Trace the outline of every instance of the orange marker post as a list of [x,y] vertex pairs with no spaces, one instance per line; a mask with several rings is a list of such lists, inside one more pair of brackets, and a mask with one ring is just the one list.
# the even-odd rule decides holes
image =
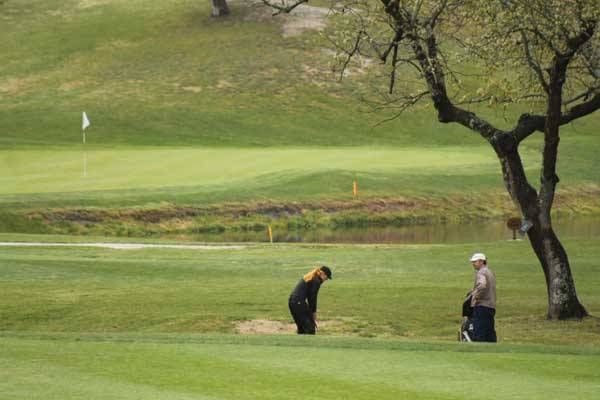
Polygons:
[[356,197],[358,193],[358,188],[357,183],[355,180],[353,183],[353,196]]
[[273,243],[273,240],[272,229],[270,225],[268,225],[268,234],[270,242],[271,243]]

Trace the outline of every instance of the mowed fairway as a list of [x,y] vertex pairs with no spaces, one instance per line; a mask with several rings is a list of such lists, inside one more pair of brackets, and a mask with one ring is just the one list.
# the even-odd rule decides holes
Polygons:
[[594,399],[600,389],[598,365],[600,354],[597,350],[556,347],[503,345],[496,347],[453,344],[435,344],[336,338],[202,336],[170,337],[74,337],[43,338],[0,338],[0,397],[4,399],[196,399],[296,399],[301,392],[310,399],[472,399],[482,395],[481,382],[485,382],[486,396],[493,399]]
[[[552,322],[544,320],[545,292],[543,277],[525,242],[499,242],[462,245],[368,246],[251,245],[243,249],[191,250],[164,249],[120,250],[85,248],[2,248],[0,255],[3,295],[0,301],[0,397],[49,399],[92,398],[254,399],[258,398],[293,399],[309,385],[312,399],[469,399],[478,395],[477,382],[483,380],[494,399],[594,399],[600,389],[599,320]],[[455,339],[460,317],[460,303],[473,278],[466,256],[477,248],[487,250],[498,279],[498,345],[457,344]],[[323,286],[319,299],[322,328],[317,337],[298,337],[289,331],[278,334],[235,334],[240,322],[268,320],[288,327],[287,297],[295,281],[316,262],[326,262],[334,269],[334,279]],[[600,310],[597,251],[600,241],[571,238],[564,240],[570,250],[580,298],[593,314]]]

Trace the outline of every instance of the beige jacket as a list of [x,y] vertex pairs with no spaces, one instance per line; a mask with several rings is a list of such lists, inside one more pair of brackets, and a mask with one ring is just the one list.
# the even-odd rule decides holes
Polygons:
[[495,274],[486,266],[484,266],[476,272],[474,286],[473,290],[471,292],[472,297],[471,304],[473,306],[484,306],[496,309],[496,281]]

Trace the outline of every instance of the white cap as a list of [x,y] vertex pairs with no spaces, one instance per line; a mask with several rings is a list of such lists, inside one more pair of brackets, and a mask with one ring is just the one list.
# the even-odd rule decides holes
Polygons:
[[470,259],[471,263],[472,262],[479,260],[487,260],[486,255],[482,253],[474,253]]

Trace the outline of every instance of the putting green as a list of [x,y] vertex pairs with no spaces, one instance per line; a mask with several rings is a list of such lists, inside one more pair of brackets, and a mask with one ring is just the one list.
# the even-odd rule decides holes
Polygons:
[[232,186],[269,175],[292,177],[337,170],[356,172],[379,172],[383,175],[403,173],[412,175],[447,174],[477,174],[497,172],[498,164],[490,149],[481,147],[412,148],[393,149],[377,148],[287,148],[267,149],[179,148],[59,150],[22,150],[0,151],[0,195],[126,189],[215,185]]

